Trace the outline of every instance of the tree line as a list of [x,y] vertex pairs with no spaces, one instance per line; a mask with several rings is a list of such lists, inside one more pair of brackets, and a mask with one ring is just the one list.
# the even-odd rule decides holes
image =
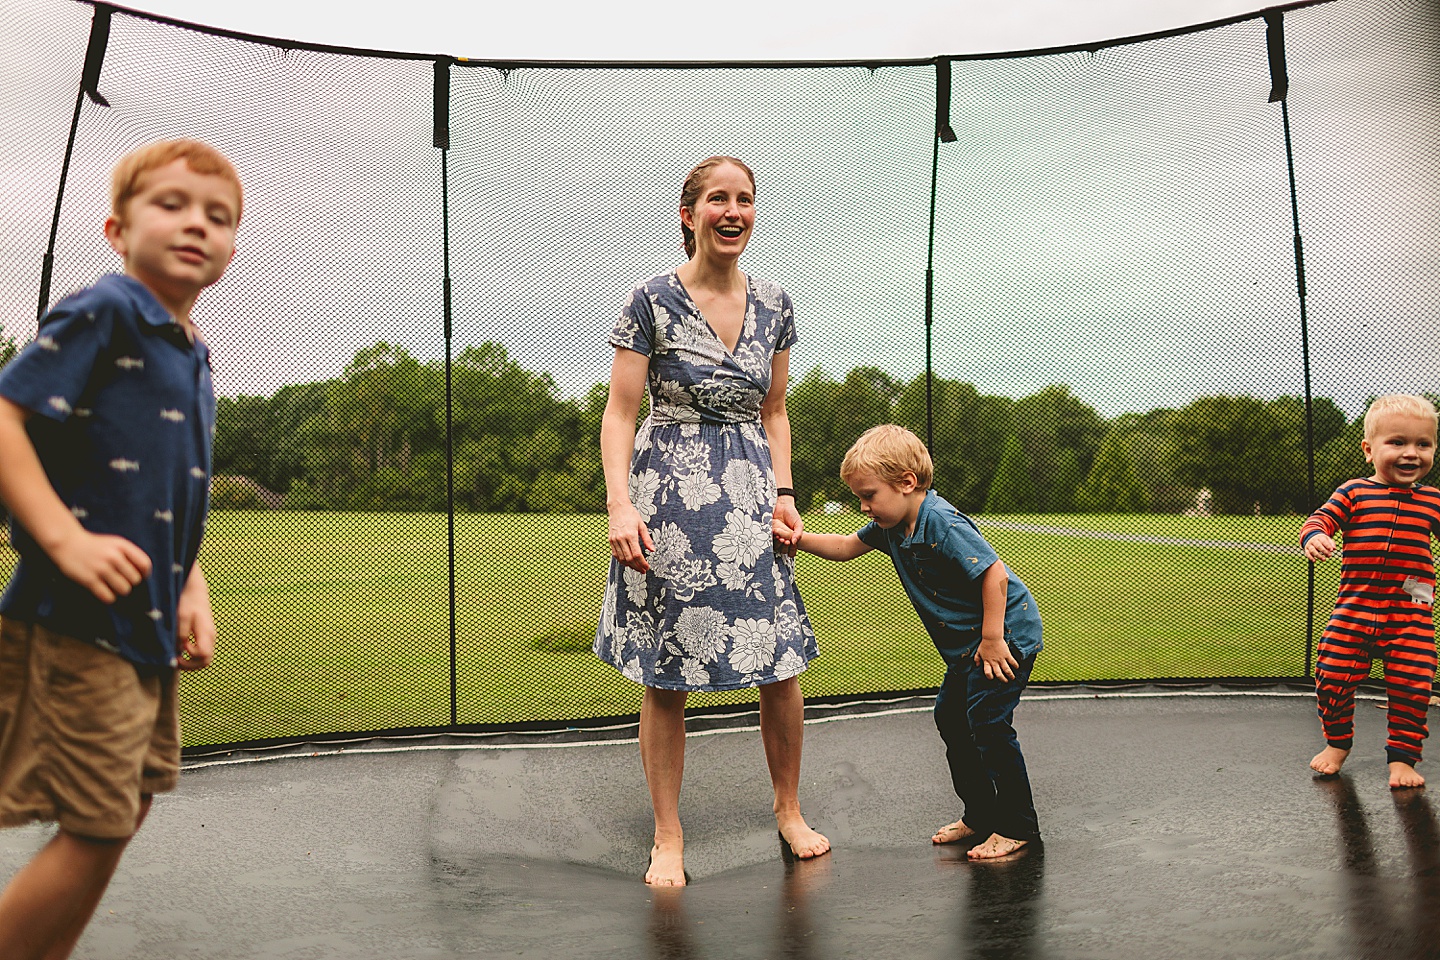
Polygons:
[[[1308,513],[1305,406],[1297,396],[1263,400],[1245,395],[1205,395],[1182,407],[1104,417],[1064,385],[1052,385],[1019,400],[979,392],[971,383],[935,377],[931,384],[937,490],[968,512],[1182,512],[1194,508],[1203,489],[1214,513]],[[360,351],[336,379],[284,386],[269,396],[220,397],[214,457],[216,507],[241,508],[274,505],[303,510],[434,511],[447,507],[445,377],[441,362],[421,362],[401,347],[383,342]],[[499,343],[467,348],[452,361],[452,431],[455,508],[465,512],[591,512],[603,509],[604,494],[598,435],[608,387],[598,383],[582,399],[563,398],[550,375],[522,369]],[[926,377],[903,380],[864,365],[837,379],[817,366],[791,385],[787,398],[793,438],[793,474],[803,510],[853,499],[837,475],[844,453],[859,434],[876,423],[896,422],[926,436]],[[1359,448],[1363,420],[1350,420],[1330,399],[1312,401],[1317,499],[1344,480],[1368,472]]]

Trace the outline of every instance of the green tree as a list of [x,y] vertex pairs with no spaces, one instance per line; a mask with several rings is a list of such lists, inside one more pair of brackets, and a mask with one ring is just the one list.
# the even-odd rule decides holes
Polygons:
[[993,479],[984,507],[984,513],[1023,513],[1034,512],[1036,508],[1036,495],[1032,484],[1028,458],[1018,438],[1012,434],[1006,441],[1000,462]]
[[1210,488],[1219,513],[1276,513],[1297,509],[1295,476],[1299,476],[1302,489],[1306,468],[1304,451],[1303,410],[1298,414],[1293,398],[1284,398],[1268,404],[1251,396],[1203,396],[1175,413],[1172,419],[1174,469],[1177,476],[1192,486]]
[[803,510],[816,508],[827,500],[849,501],[851,495],[839,477],[840,463],[847,446],[841,446],[835,415],[841,385],[818,366],[808,371],[787,393],[786,406],[791,428],[792,468],[793,485],[796,489],[799,507]]
[[[980,394],[971,383],[934,377],[929,389],[933,402],[934,440],[931,452],[934,463],[936,489],[961,511],[978,512],[983,509],[1011,427],[1014,402],[1007,398]],[[926,377],[922,374],[908,382],[895,404],[894,421],[926,439]]]
[[1016,402],[1013,419],[1014,429],[1027,456],[1037,509],[1046,512],[1062,512],[1074,508],[1076,488],[1089,471],[1106,430],[1105,422],[1092,407],[1075,397],[1066,385],[1056,383]]
[[1090,472],[1076,493],[1077,506],[1086,512],[1107,513],[1137,513],[1146,511],[1150,506],[1144,485],[1137,474],[1129,452],[1131,438],[1121,431],[1112,429],[1102,442]]

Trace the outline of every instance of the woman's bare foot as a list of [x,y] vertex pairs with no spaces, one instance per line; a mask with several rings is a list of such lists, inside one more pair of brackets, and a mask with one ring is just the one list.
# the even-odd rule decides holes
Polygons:
[[789,846],[795,857],[802,859],[812,859],[829,852],[831,848],[828,838],[809,827],[803,818],[799,813],[782,818],[777,814],[777,825],[781,837]]
[[687,882],[683,861],[683,843],[668,843],[663,846],[657,842],[650,851],[650,860],[644,879],[646,884],[660,886],[684,886]]
[[946,844],[960,842],[975,837],[977,833],[960,819],[940,828],[932,837],[932,844]]
[[996,834],[992,834],[982,843],[970,849],[966,856],[972,860],[994,860],[1004,858],[1016,853],[1026,846],[1028,841],[1012,839]]
[[1326,745],[1327,747],[1317,754],[1310,762],[1310,769],[1323,776],[1333,776],[1338,774],[1350,751]]
[[1393,761],[1388,764],[1389,768],[1389,785],[1391,789],[1411,788],[1424,786],[1425,780],[1415,769],[1412,765],[1398,761]]

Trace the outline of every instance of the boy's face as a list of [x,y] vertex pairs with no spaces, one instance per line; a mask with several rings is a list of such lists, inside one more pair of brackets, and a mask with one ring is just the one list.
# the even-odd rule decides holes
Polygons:
[[1402,487],[1412,486],[1424,478],[1433,467],[1436,442],[1436,430],[1433,421],[1425,417],[1401,413],[1388,413],[1377,418],[1372,434],[1361,442],[1367,461],[1375,466],[1374,480],[1391,486]]
[[849,486],[858,499],[861,511],[879,526],[887,530],[903,523],[908,531],[912,529],[917,516],[920,503],[923,499],[923,492],[918,490],[917,479],[913,473],[905,473],[899,482],[890,482],[867,470],[860,470],[850,477]]
[[111,245],[124,259],[126,272],[143,282],[176,317],[188,318],[189,309],[202,289],[220,278],[233,256],[239,203],[233,184],[219,176],[196,173],[183,157],[142,175],[138,189],[118,216],[108,218],[104,227]]

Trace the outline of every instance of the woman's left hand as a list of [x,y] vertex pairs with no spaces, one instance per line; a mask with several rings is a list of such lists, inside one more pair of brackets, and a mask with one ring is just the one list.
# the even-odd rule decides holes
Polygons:
[[792,496],[782,496],[777,499],[772,518],[772,530],[778,551],[789,557],[794,557],[803,531],[803,523]]

